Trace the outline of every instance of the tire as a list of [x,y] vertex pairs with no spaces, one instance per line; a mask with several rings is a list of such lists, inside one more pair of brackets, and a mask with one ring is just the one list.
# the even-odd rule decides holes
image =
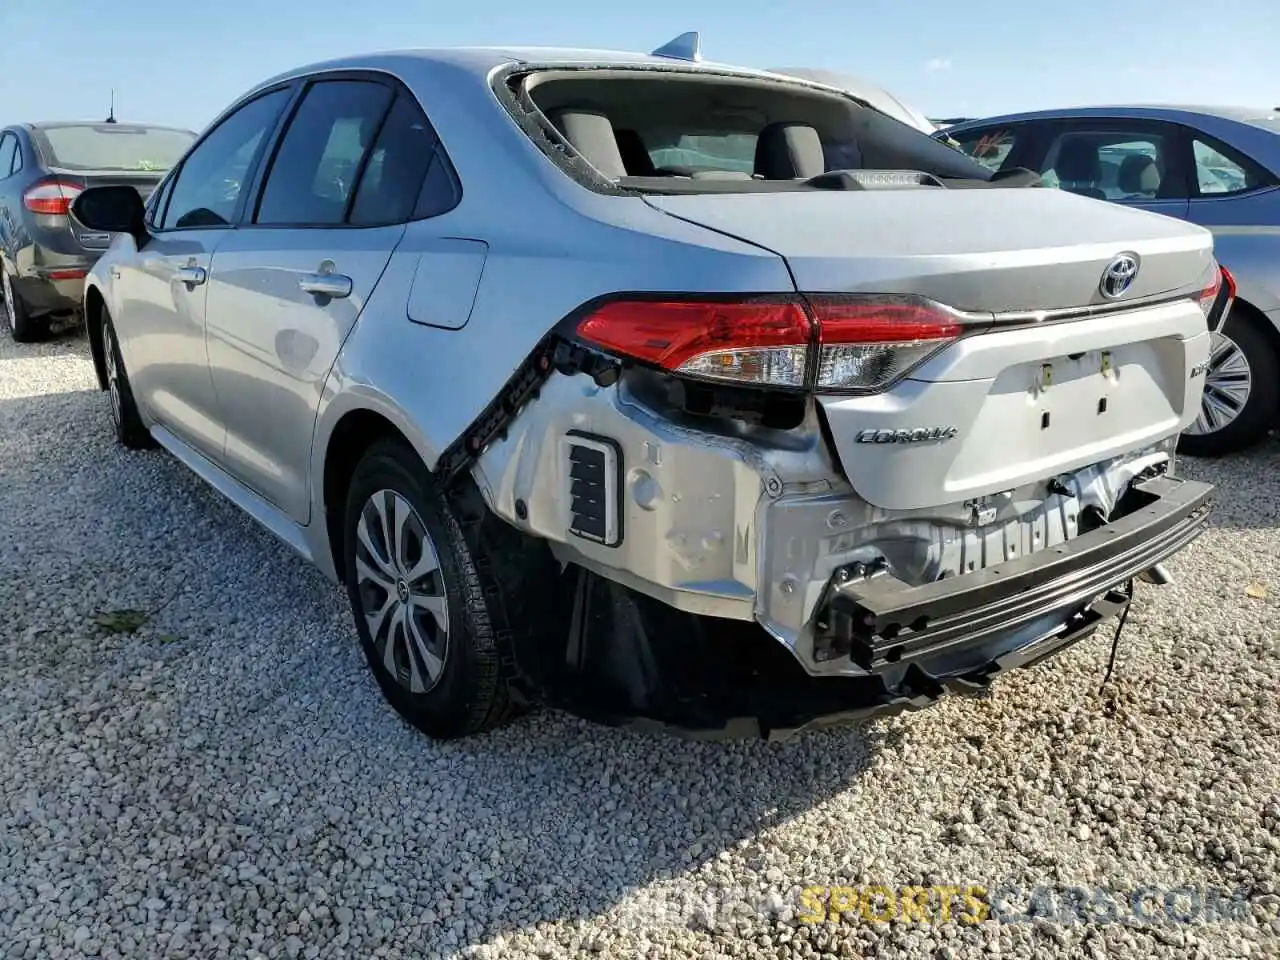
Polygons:
[[0,263],[0,292],[5,302],[9,331],[15,341],[21,343],[30,343],[39,341],[48,335],[48,325],[44,319],[32,319],[26,305],[14,288],[8,271]]
[[[449,501],[415,453],[403,440],[377,440],[359,461],[350,486],[344,516],[344,578],[363,653],[385,699],[409,723],[432,738],[444,740],[470,735],[505,723],[521,711],[525,699],[515,694],[516,664],[511,631],[506,629],[507,598],[489,582],[476,524],[461,524]],[[392,550],[388,550],[383,517],[391,531]]]
[[104,367],[113,426],[117,440],[123,447],[136,450],[153,448],[156,444],[142,420],[136,405],[109,314],[104,307],[100,312],[100,325]]
[[1179,453],[1199,457],[1217,457],[1243,450],[1260,441],[1275,424],[1280,413],[1280,359],[1273,345],[1248,308],[1236,307],[1228,317],[1219,334],[1215,334],[1210,359],[1210,368],[1205,375],[1205,396],[1200,417],[1179,439]]

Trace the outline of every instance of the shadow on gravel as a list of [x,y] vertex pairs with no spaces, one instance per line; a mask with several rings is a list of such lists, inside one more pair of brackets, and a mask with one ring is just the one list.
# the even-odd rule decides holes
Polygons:
[[[46,337],[31,343],[15,343],[7,330],[0,330],[0,337],[9,337],[9,342],[6,346],[9,356],[17,358],[32,357],[66,356],[80,356],[88,358],[89,354],[88,340],[84,326],[78,323],[66,323],[52,328]],[[3,322],[3,304],[0,302],[0,322]]]
[[[18,484],[0,508],[0,539],[24,538],[17,552],[1,550],[0,613],[14,630],[0,645],[6,690],[0,708],[0,775],[22,776],[24,797],[65,812],[68,828],[106,838],[97,863],[41,866],[16,854],[11,868],[166,900],[221,901],[233,928],[258,929],[257,898],[267,875],[279,895],[356,911],[366,929],[452,951],[549,921],[590,919],[653,883],[707,869],[730,847],[754,869],[767,870],[760,833],[802,815],[862,778],[883,738],[874,724],[808,734],[781,744],[746,741],[704,743],[602,727],[556,712],[538,712],[485,736],[439,745],[410,729],[384,704],[359,654],[344,595],[162,451],[132,454],[113,446],[100,396],[81,391],[0,401],[0,447]],[[104,636],[93,628],[92,613],[104,604],[156,612],[136,635]],[[135,822],[157,856],[141,871],[121,824]],[[646,923],[689,922],[698,904],[680,903],[675,914],[636,913]],[[326,943],[339,932],[332,919],[303,934],[304,942]],[[85,758],[111,775],[82,780]],[[787,876],[768,883],[781,891],[805,878]],[[14,829],[32,827],[18,810]]]

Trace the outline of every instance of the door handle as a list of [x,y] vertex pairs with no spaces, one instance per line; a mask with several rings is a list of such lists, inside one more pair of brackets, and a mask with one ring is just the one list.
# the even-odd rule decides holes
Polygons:
[[206,283],[207,273],[203,267],[195,266],[185,266],[178,268],[175,272],[176,279],[185,284],[189,288]]
[[349,297],[353,288],[353,283],[350,277],[336,273],[324,272],[303,275],[299,280],[299,288],[304,292],[320,297],[339,299]]

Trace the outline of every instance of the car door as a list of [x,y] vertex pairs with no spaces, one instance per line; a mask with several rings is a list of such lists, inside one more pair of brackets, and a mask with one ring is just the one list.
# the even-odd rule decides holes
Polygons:
[[[300,524],[309,521],[309,466],[312,434],[324,381],[403,234],[431,159],[434,136],[412,96],[383,74],[326,74],[308,82],[262,178],[256,205],[214,254],[207,315],[211,375],[219,396],[226,429],[224,463],[231,474]],[[393,170],[401,181],[417,179],[413,189],[387,190]]]
[[1044,132],[1044,151],[1033,168],[1042,175],[1042,184],[1182,219],[1187,218],[1189,193],[1184,134],[1179,126],[1154,120],[1086,117],[1054,120]]
[[293,92],[288,86],[269,91],[242,105],[212,128],[188,153],[162,187],[156,204],[151,207],[150,240],[131,258],[118,258],[111,264],[114,322],[135,398],[159,425],[206,457],[219,460],[225,442],[216,391],[209,375],[205,335],[205,311],[208,273],[214,248],[235,230],[234,224],[247,195],[247,187]]

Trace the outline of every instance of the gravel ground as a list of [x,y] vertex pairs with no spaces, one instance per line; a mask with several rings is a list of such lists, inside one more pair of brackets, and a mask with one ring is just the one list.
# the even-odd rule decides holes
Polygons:
[[[1097,693],[1110,636],[998,683],[994,696],[782,743],[699,744],[593,726],[557,713],[541,713],[488,736],[441,747],[410,731],[383,705],[361,661],[342,594],[163,453],[127,454],[114,446],[80,335],[29,348],[0,335],[0,948],[2,957],[395,957],[426,956],[921,957],[1036,956],[1232,958],[1280,955],[1280,627],[1280,441],[1220,463],[1184,463],[1184,471],[1219,484],[1217,526],[1172,564],[1176,585],[1140,588],[1112,688]],[[1121,908],[1115,922],[1072,922],[1064,909],[1023,921],[875,922],[854,909],[839,924],[805,916],[826,897],[803,889],[871,885],[995,886],[1016,883],[1008,910],[1021,911],[1033,888],[1114,887]],[[1129,918],[1127,892],[1143,886],[1245,892],[1238,911],[1174,923],[1157,899],[1144,920]],[[129,608],[149,615],[132,634],[127,621]]]

